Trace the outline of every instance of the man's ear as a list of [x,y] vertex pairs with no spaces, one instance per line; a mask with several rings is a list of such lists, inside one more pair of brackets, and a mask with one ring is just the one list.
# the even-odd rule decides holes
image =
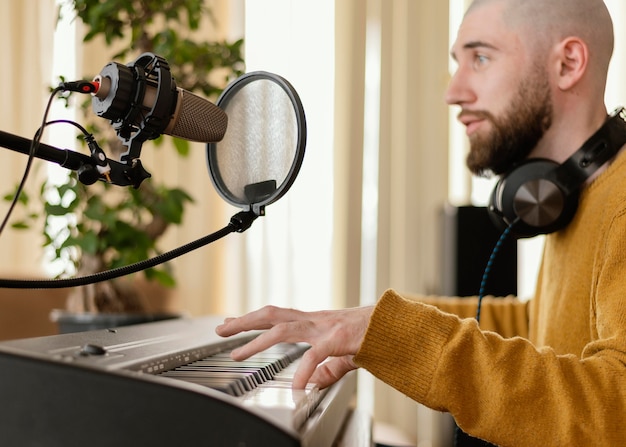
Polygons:
[[564,91],[573,88],[580,80],[586,72],[589,60],[589,51],[585,42],[581,39],[577,37],[568,37],[561,41],[556,48],[558,65],[558,87]]

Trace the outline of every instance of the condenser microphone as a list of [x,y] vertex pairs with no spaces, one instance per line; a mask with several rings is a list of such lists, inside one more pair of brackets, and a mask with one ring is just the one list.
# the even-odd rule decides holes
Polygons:
[[179,87],[171,75],[168,63],[161,57],[151,53],[144,53],[131,63],[127,65],[112,62],[108,63],[94,79],[93,83],[98,87],[92,94],[92,107],[95,114],[110,121],[121,139],[143,141],[156,138],[164,134],[192,141],[207,143],[221,141],[227,129],[228,119],[226,113],[213,103]]

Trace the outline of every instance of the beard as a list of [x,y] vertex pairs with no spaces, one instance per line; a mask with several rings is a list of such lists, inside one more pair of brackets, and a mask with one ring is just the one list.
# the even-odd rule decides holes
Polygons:
[[488,133],[482,134],[477,132],[470,136],[470,151],[466,161],[468,169],[475,175],[487,177],[491,173],[500,175],[508,171],[516,164],[527,158],[546,132],[551,127],[553,108],[547,75],[538,72],[535,76],[528,77],[520,86],[511,103],[510,110],[497,118],[489,112],[485,111],[471,112],[471,115],[491,122],[493,128]]

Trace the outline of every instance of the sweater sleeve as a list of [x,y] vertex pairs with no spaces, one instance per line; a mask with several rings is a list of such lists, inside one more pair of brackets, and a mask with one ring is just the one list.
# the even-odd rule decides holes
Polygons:
[[518,337],[506,339],[495,333],[481,330],[474,318],[461,319],[427,304],[407,300],[393,291],[387,291],[376,306],[363,342],[355,358],[356,363],[416,401],[436,410],[451,412],[464,432],[502,446],[624,445],[626,441],[626,426],[622,423],[626,409],[626,354],[622,343],[616,343],[582,358],[571,355],[558,356],[549,348],[536,349],[528,340]]
[[[496,332],[504,337],[521,336],[527,338],[529,333],[528,318],[529,301],[522,301],[513,296],[501,297],[485,296],[481,306],[481,318],[480,325],[482,329]],[[450,313],[463,318],[475,318],[478,304],[478,297],[454,297],[428,296],[402,293],[402,296],[410,300],[417,301],[434,306],[446,313]]]

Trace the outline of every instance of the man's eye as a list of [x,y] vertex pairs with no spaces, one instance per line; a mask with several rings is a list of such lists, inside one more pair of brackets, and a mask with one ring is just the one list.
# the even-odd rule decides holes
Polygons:
[[485,65],[488,63],[489,59],[487,56],[481,54],[477,54],[474,58],[474,64],[476,67],[480,67]]

